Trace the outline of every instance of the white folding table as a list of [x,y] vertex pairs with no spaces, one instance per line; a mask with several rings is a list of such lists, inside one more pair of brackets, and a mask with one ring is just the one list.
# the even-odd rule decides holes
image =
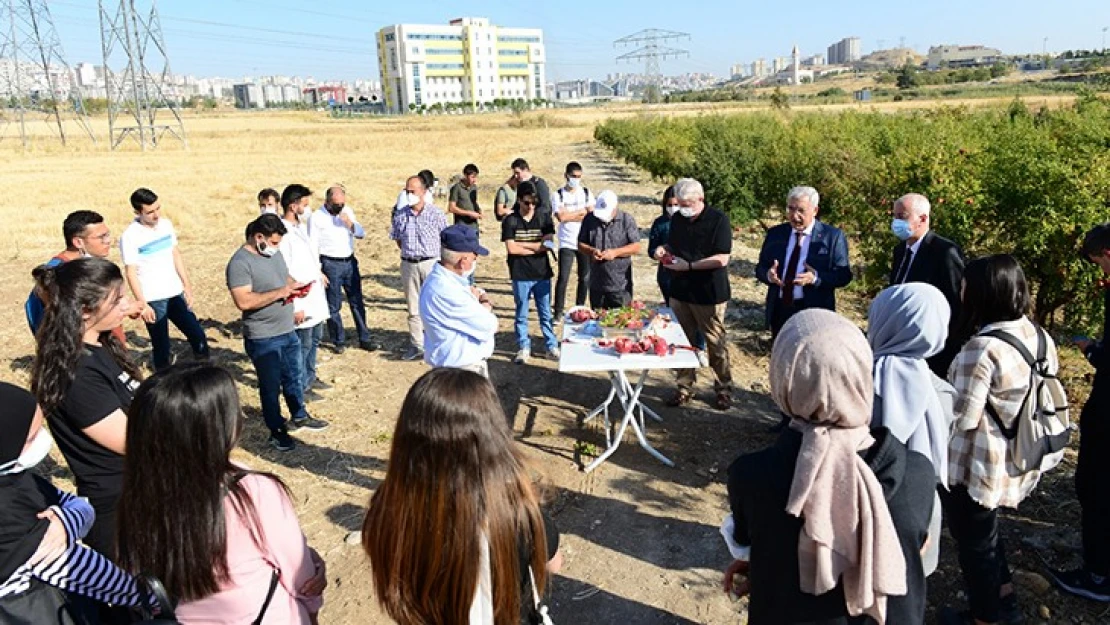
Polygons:
[[[657,421],[663,421],[660,416],[642,403],[641,393],[651,370],[695,369],[701,367],[698,359],[680,325],[673,320],[656,332],[669,343],[680,347],[663,357],[652,354],[617,354],[611,347],[601,348],[596,345],[596,337],[585,333],[588,324],[575,324],[564,322],[559,372],[607,372],[612,387],[603,403],[586,415],[583,424],[601,415],[604,421],[606,440],[606,450],[583,470],[588,473],[608,459],[618,448],[627,428],[631,426],[641,446],[656,458],[668,466],[674,466],[673,462],[649,444],[645,435],[645,414]],[[624,413],[615,436],[611,435],[610,407],[616,399]],[[634,386],[626,373],[640,371],[638,382]],[[660,314],[674,316],[670,309],[660,309]]]

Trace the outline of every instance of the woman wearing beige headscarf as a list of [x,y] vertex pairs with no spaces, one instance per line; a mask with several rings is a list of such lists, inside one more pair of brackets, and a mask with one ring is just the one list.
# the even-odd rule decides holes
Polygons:
[[924,620],[925,586],[920,557],[930,519],[935,479],[931,463],[923,455],[910,451],[884,428],[869,430],[873,397],[872,354],[864,335],[845,319],[829,311],[814,309],[797,314],[784,327],[774,344],[770,374],[773,399],[793,421],[771,448],[739,457],[729,468],[728,490],[732,513],[721,528],[735,560],[726,573],[725,588],[733,592],[736,572],[748,576],[736,594],[750,592],[749,625],[811,622],[916,625]]

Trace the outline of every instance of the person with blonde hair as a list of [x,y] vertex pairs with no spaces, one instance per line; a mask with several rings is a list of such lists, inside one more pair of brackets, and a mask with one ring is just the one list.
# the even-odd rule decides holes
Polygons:
[[562,562],[558,550],[558,532],[543,511],[520,446],[515,443],[494,388],[483,376],[466,370],[442,368],[429,371],[412,386],[404,400],[392,440],[391,460],[385,479],[372,496],[362,530],[362,542],[371,564],[375,595],[386,612],[401,625],[447,624],[504,625],[530,622],[546,610],[538,602]]

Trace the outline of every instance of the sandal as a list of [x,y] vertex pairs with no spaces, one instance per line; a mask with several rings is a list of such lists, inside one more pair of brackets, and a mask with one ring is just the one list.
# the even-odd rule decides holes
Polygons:
[[688,404],[693,398],[693,394],[691,391],[684,389],[679,389],[667,400],[666,404],[671,407],[679,407]]
[[720,410],[726,410],[732,407],[732,399],[730,391],[717,391],[714,407]]

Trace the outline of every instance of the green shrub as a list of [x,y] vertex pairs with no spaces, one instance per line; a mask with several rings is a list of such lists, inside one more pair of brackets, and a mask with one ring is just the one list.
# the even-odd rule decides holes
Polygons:
[[707,201],[728,211],[737,225],[762,217],[778,218],[789,187],[805,183],[820,190],[822,218],[847,230],[864,262],[857,285],[873,293],[885,285],[894,238],[889,231],[891,203],[906,192],[922,192],[932,201],[935,230],[959,243],[970,258],[996,252],[1011,252],[1021,261],[1034,291],[1036,319],[1045,325],[1085,328],[1098,321],[1102,298],[1093,285],[1097,270],[1077,256],[1077,242],[1091,225],[1107,220],[1110,197],[1110,103],[1086,90],[1072,108],[1031,113],[1019,99],[1007,107],[972,112],[965,108],[946,108],[902,114],[851,111],[838,114],[775,112],[679,119],[641,118],[607,121],[596,127],[595,137],[619,156],[666,182],[685,175],[698,178],[706,187]]

